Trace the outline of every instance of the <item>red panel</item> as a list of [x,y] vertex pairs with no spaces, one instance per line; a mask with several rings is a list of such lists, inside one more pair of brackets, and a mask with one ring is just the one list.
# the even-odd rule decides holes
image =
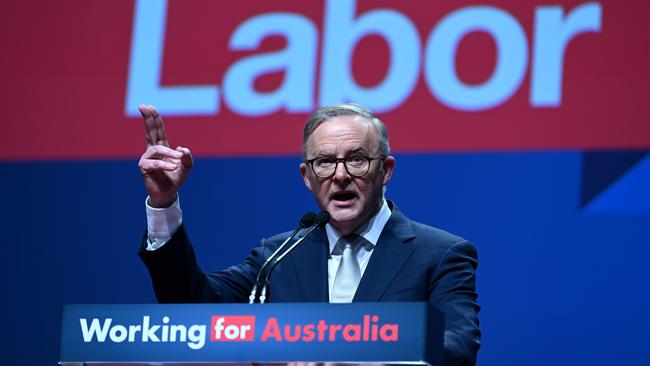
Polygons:
[[[0,37],[5,51],[0,61],[3,85],[0,96],[4,131],[0,148],[0,160],[137,157],[144,149],[143,129],[139,120],[123,116],[134,7],[134,1],[70,0],[55,2],[43,0],[4,0],[0,6]],[[570,43],[565,58],[562,106],[558,108],[534,108],[529,104],[530,60],[526,78],[515,94],[499,107],[479,112],[463,112],[446,107],[430,93],[421,74],[417,86],[407,101],[398,108],[379,116],[388,124],[394,150],[404,152],[489,150],[586,149],[650,148],[650,124],[645,116],[650,80],[650,34],[647,30],[647,15],[650,11],[650,2],[643,0],[621,2],[603,0],[602,32],[580,35]],[[252,52],[228,52],[227,43],[234,29],[251,16],[270,11],[294,12],[310,18],[319,29],[319,50],[322,43],[323,3],[307,1],[267,1],[239,0],[233,4],[210,0],[169,0],[162,85],[189,84],[220,84],[225,71],[236,60]],[[222,100],[220,114],[203,117],[178,117],[166,119],[172,143],[189,146],[196,155],[295,154],[299,152],[302,126],[307,115],[280,113],[249,119],[231,112]],[[478,4],[474,1],[438,2],[361,0],[357,4],[359,13],[382,7],[393,8],[406,14],[417,27],[423,44],[432,29],[442,17],[464,6]],[[490,37],[474,34],[461,42],[457,62],[460,76],[465,82],[479,83],[488,78],[494,66],[494,43]],[[368,37],[356,49],[353,67],[356,81],[366,86],[378,83],[388,66],[386,45],[380,37]],[[585,1],[487,1],[479,4],[491,4],[511,13],[526,31],[530,45],[535,7],[541,5],[562,5],[569,10]],[[272,89],[282,81],[282,74],[261,77],[255,85],[262,90]],[[283,39],[268,39],[260,50],[267,51],[284,47]]]

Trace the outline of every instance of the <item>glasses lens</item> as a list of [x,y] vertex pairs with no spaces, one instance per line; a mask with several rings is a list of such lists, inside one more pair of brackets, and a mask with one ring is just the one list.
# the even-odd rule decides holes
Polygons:
[[369,163],[368,159],[362,156],[353,156],[346,158],[345,163],[346,168],[349,174],[355,176],[364,176],[367,172],[369,167]]
[[331,175],[334,171],[337,163],[335,159],[329,158],[318,158],[313,161],[312,166],[315,174],[320,177],[327,177]]

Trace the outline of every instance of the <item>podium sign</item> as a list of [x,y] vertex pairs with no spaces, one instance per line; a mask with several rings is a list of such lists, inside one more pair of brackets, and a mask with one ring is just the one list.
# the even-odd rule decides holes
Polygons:
[[296,361],[317,362],[404,363],[441,365],[444,323],[442,314],[427,303],[365,303],[343,304],[315,303],[273,304],[231,304],[69,305],[64,307],[61,337],[60,364],[67,365],[127,363],[186,363],[235,363],[250,362],[275,363]]

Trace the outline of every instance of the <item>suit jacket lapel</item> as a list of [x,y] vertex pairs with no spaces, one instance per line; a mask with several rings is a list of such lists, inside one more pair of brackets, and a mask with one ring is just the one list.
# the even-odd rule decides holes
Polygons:
[[355,295],[353,302],[377,302],[395,277],[414,249],[408,241],[415,236],[409,220],[394,206],[391,217],[384,228],[374,249]]
[[328,255],[328,243],[327,236],[324,229],[317,229],[303,242],[289,256],[293,265],[302,296],[304,302],[328,302],[328,279],[327,275],[328,271],[327,261]]

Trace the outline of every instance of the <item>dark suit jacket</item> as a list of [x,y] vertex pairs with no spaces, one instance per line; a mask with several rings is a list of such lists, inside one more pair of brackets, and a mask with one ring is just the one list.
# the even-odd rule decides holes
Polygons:
[[[409,220],[390,202],[392,214],[380,236],[354,297],[354,302],[429,301],[445,314],[445,365],[475,365],[480,340],[475,272],[478,264],[476,249],[467,241],[444,231]],[[182,225],[167,244],[155,251],[146,251],[146,234],[139,252],[150,273],[158,302],[165,303],[205,302],[247,302],[259,268],[266,258],[289,234],[285,233],[260,241],[243,263],[215,273],[205,274],[197,264],[193,250],[185,229]],[[318,229],[277,266],[270,277],[268,302],[328,302],[327,264],[329,247],[325,229]]]

